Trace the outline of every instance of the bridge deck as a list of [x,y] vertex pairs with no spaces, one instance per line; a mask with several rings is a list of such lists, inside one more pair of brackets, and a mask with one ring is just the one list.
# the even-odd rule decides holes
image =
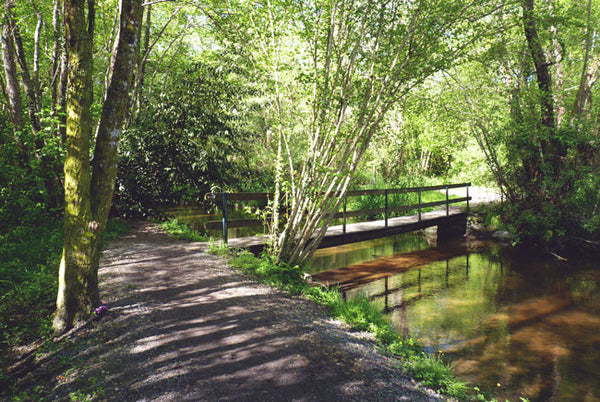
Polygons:
[[[450,207],[448,217],[446,214],[446,209],[439,209],[428,212],[422,212],[420,221],[418,214],[408,216],[389,218],[387,228],[384,220],[346,224],[346,233],[343,232],[343,225],[337,225],[329,227],[325,236],[318,248],[324,248],[401,234],[449,222],[462,220],[466,218],[466,213],[459,207]],[[251,236],[253,237],[235,238],[229,239],[228,246],[235,248],[247,248],[254,252],[260,251],[264,246],[266,242],[265,236]]]

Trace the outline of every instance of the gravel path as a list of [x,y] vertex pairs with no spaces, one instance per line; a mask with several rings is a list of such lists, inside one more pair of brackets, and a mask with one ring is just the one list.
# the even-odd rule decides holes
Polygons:
[[100,273],[101,294],[110,311],[103,319],[73,333],[66,342],[57,343],[54,350],[31,350],[21,356],[21,364],[14,367],[11,376],[19,376],[18,387],[30,397],[36,394],[47,400],[92,396],[101,400],[138,401],[336,401],[391,401],[396,400],[425,401],[440,400],[439,396],[421,387],[394,368],[394,361],[376,352],[372,341],[367,334],[347,331],[342,324],[328,319],[324,310],[308,301],[288,295],[257,283],[228,267],[222,257],[205,254],[198,243],[185,243],[172,240],[153,225],[144,223],[137,226],[127,235],[113,243],[103,256]]

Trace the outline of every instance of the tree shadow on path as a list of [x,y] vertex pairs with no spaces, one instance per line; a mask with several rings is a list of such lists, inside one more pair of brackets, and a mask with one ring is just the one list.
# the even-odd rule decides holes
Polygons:
[[100,274],[101,294],[110,311],[103,319],[75,333],[72,338],[36,356],[36,363],[16,381],[16,391],[50,400],[91,396],[98,399],[127,401],[140,400],[278,400],[437,400],[436,396],[424,391],[394,368],[393,361],[375,353],[372,343],[363,336],[346,332],[328,319],[322,308],[300,298],[291,297],[255,282],[228,268],[225,259],[200,252],[197,244],[175,242],[151,224],[140,224],[128,235],[115,241],[103,255]]

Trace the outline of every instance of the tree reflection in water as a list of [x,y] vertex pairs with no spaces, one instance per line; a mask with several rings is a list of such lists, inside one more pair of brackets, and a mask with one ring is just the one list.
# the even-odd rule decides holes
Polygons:
[[[373,276],[372,265],[381,260],[383,271],[405,266],[403,272],[388,275],[357,287],[345,286],[346,298],[366,294],[388,314],[399,333],[418,339],[431,352],[442,351],[453,363],[458,376],[468,382],[496,391],[499,398],[517,399],[522,396],[535,400],[558,400],[563,401],[600,400],[600,272],[591,265],[549,261],[531,250],[513,251],[492,243],[473,245],[468,243],[443,245],[426,252],[427,244],[419,235],[407,235],[369,246],[368,242],[356,245],[357,257],[353,257],[352,245],[346,245],[340,256],[334,248],[317,252],[311,265],[314,272],[327,266],[327,260],[334,263],[330,265],[337,269],[336,261],[359,268]],[[433,262],[429,259],[434,251],[440,255],[456,253],[462,247],[465,253]],[[374,254],[382,257],[370,262],[365,256]],[[423,265],[414,259],[423,256]]]

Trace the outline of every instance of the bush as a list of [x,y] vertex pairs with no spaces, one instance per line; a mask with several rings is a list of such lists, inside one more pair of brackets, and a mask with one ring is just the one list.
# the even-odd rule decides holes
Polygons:
[[41,218],[36,226],[19,226],[0,237],[0,294],[0,342],[3,346],[21,344],[49,334],[50,330],[50,316],[54,309],[54,302],[57,290],[57,274],[61,256],[62,246],[62,226],[59,219]]
[[203,201],[203,195],[215,187],[225,188],[233,183],[250,182],[256,177],[244,158],[251,150],[253,136],[241,128],[239,98],[242,91],[239,83],[230,82],[228,73],[197,62],[173,79],[174,84],[159,96],[146,100],[137,120],[130,129],[125,132],[119,145],[119,159],[117,181],[115,188],[115,208],[121,216],[134,217],[158,216],[161,208],[185,202],[197,204]]
[[200,242],[208,241],[209,240],[207,236],[197,231],[193,230],[187,225],[178,221],[178,219],[170,219],[164,222],[159,225],[163,230],[176,239],[193,241]]

